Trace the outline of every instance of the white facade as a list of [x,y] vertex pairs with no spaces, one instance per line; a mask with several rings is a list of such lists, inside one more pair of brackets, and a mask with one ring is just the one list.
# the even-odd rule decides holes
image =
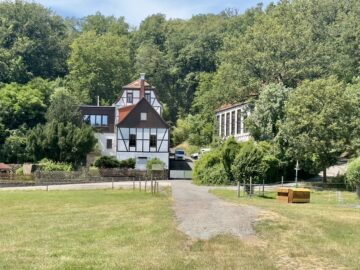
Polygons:
[[[129,158],[136,158],[136,167],[139,169],[145,169],[147,160],[156,157],[162,160],[168,169],[169,163],[169,133],[168,129],[164,128],[135,128],[117,127],[117,158],[121,160]],[[133,141],[131,136],[133,136]]]
[[[112,105],[119,109],[124,107],[133,105],[137,104],[140,100],[140,90],[134,89],[125,89],[122,94],[121,97]],[[154,90],[145,90],[145,97],[152,106],[159,114],[160,116],[162,113],[162,106],[155,94]],[[115,116],[118,117],[118,115]]]
[[[101,155],[106,156],[115,156],[116,154],[116,134],[114,133],[95,133],[95,137],[97,138],[99,146],[101,150]],[[107,140],[111,140],[111,146],[110,148],[109,141]]]
[[223,109],[219,109],[216,113],[217,122],[218,136],[223,139],[227,139],[228,137],[232,136],[238,141],[248,141],[251,137],[249,132],[246,127],[245,121],[250,114],[250,109],[247,103],[240,103],[242,104],[237,104]]

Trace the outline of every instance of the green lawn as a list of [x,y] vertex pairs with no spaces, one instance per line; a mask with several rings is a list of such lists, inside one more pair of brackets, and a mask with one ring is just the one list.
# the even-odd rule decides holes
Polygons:
[[266,250],[268,257],[273,258],[278,268],[279,267],[288,265],[294,269],[360,269],[360,209],[355,208],[356,205],[360,205],[360,200],[356,198],[355,193],[341,192],[342,199],[339,203],[335,192],[324,191],[311,193],[311,204],[286,204],[277,202],[275,198],[275,193],[266,193],[266,198],[255,197],[251,198],[245,197],[237,198],[236,193],[233,191],[218,189],[213,191],[214,194],[226,200],[237,203],[258,206],[265,210],[261,220],[256,226],[258,237],[263,246],[261,250]]
[[275,269],[275,264],[264,249],[228,236],[223,236],[207,241],[192,241],[176,229],[176,224],[171,207],[172,203],[169,191],[155,197],[138,191],[113,190],[98,190],[96,191],[56,191],[0,192],[0,269],[162,269]]

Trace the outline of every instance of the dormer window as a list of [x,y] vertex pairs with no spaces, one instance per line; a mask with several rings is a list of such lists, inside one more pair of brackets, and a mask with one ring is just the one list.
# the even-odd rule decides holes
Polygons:
[[127,93],[127,103],[133,103],[133,93]]
[[142,121],[146,121],[147,119],[147,113],[142,112],[140,115],[141,122]]

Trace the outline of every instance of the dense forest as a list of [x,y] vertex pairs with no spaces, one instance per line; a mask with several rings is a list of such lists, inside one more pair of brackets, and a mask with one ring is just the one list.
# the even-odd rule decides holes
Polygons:
[[[357,106],[359,94],[344,89],[359,89],[360,61],[360,2],[356,0],[284,0],[266,7],[259,5],[240,14],[236,9],[228,9],[218,14],[197,15],[188,20],[168,19],[162,14],[154,14],[143,20],[138,28],[130,27],[123,17],[105,16],[99,13],[82,18],[64,18],[39,4],[20,1],[4,1],[0,5],[0,160],[8,162],[20,162],[48,158],[58,161],[79,163],[84,154],[91,150],[95,143],[91,130],[80,122],[79,115],[71,108],[78,104],[94,104],[98,95],[103,105],[111,104],[120,92],[122,86],[137,78],[140,72],[146,72],[147,81],[157,88],[157,93],[165,108],[164,118],[174,126],[173,140],[176,145],[186,140],[197,146],[209,145],[214,140],[214,110],[221,105],[242,100],[250,94],[259,94],[259,109],[250,120],[252,134],[256,139],[268,141],[281,137],[297,138],[295,133],[300,124],[290,118],[303,115],[298,103],[307,100],[309,108],[313,102],[311,93],[321,93],[320,97],[330,101],[329,112],[337,113],[340,109],[347,121],[358,122],[357,116],[346,114],[347,105]],[[294,96],[293,106],[285,109],[282,103],[292,89],[301,88]],[[347,149],[357,144],[352,131],[343,136]],[[287,126],[278,127],[285,114],[284,110],[288,110]],[[343,104],[344,97],[340,93],[351,98],[354,104]],[[345,130],[358,129],[355,124]],[[293,144],[302,143],[301,138]],[[333,127],[335,133],[340,127]]]

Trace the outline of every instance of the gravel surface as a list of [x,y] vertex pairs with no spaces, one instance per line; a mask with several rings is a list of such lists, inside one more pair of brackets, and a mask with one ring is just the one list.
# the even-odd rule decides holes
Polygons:
[[207,240],[217,235],[224,234],[229,234],[244,238],[253,235],[254,231],[252,225],[260,213],[261,209],[254,207],[237,205],[224,201],[209,193],[209,187],[198,186],[194,185],[189,181],[179,181],[172,181],[172,192],[174,200],[174,210],[179,223],[178,228],[187,235],[193,238],[198,238],[203,240]]
[[[74,184],[52,185],[27,186],[25,187],[6,187],[0,188],[0,192],[2,191],[31,190],[50,190],[48,191],[55,190],[77,190],[100,189],[111,189],[113,185],[114,189],[133,189],[133,181],[124,181],[122,182],[113,182],[115,183],[110,182],[92,183]],[[165,180],[159,180],[159,187],[167,187],[171,186],[171,181]],[[135,183],[135,188],[139,191],[139,183],[137,180]],[[145,186],[145,181],[141,181],[141,187],[143,191]],[[150,190],[150,181],[147,181],[147,189]]]

